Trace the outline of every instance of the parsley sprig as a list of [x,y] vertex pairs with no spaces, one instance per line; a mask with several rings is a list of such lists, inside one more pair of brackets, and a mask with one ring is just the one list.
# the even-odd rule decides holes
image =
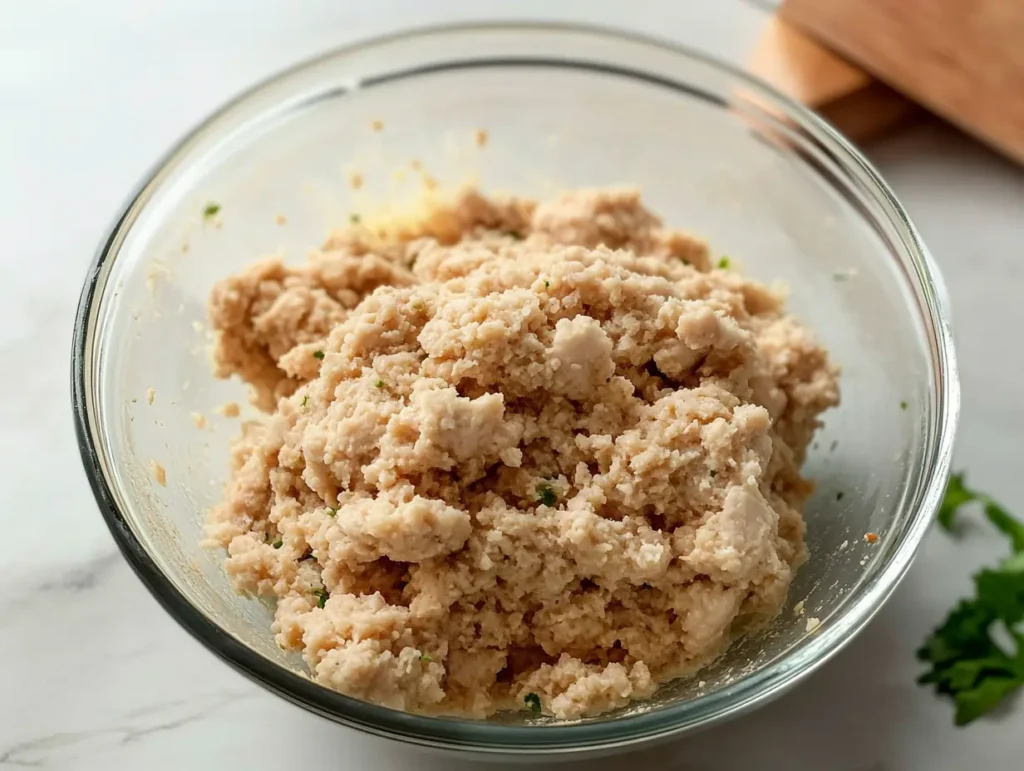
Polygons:
[[966,487],[963,474],[954,474],[950,479],[938,516],[939,525],[949,532],[955,531],[958,512],[967,504],[980,503],[987,518],[1010,541],[1012,554],[994,567],[983,569],[974,576],[975,597],[961,600],[948,615],[944,622],[926,640],[918,652],[918,658],[930,666],[918,682],[933,685],[937,693],[952,698],[956,707],[955,724],[962,726],[993,710],[1011,693],[1024,684],[1024,525],[992,499]]

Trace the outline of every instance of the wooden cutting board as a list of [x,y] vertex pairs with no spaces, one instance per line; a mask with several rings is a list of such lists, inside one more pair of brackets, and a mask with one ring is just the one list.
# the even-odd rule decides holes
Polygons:
[[803,31],[884,82],[1017,161],[1024,163],[1024,0],[784,0],[779,13],[784,21]]
[[784,93],[813,108],[847,136],[856,141],[867,140],[904,122],[919,111],[917,106],[857,67],[846,61],[800,30],[793,27],[775,16],[771,16],[748,62],[748,70],[770,83]]

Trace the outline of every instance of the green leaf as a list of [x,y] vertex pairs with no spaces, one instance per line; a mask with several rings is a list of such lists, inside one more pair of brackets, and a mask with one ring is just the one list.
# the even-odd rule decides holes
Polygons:
[[975,575],[975,581],[978,600],[996,617],[1011,627],[1024,620],[1024,572],[1015,572],[1002,569],[986,569]]
[[990,677],[981,682],[977,687],[957,693],[955,697],[956,709],[955,722],[957,726],[964,726],[992,710],[1000,704],[1006,696],[1021,686],[1022,681],[1016,678],[1002,677]]
[[940,506],[937,518],[939,523],[945,530],[952,532],[955,526],[955,516],[958,509],[963,505],[976,499],[976,494],[965,487],[964,482],[964,473],[950,475],[944,498]]
[[1003,534],[1010,538],[1013,552],[1018,553],[1024,552],[1024,525],[993,500],[986,498],[984,510],[989,521]]
[[[1024,525],[991,499],[966,487],[963,474],[953,474],[950,479],[937,519],[944,529],[953,530],[960,507],[974,500],[983,503],[986,517],[1011,543],[1013,554],[995,566],[981,570],[974,577],[975,596],[958,603],[943,622],[925,641],[917,656],[930,667],[919,679],[919,683],[932,685],[939,694],[952,697],[956,706],[955,723],[960,726],[966,725],[995,708],[1009,694],[1024,684],[1024,631],[1018,628],[1024,618]],[[1008,652],[992,634],[999,629],[1009,633],[999,640],[1010,640],[1015,650]]]

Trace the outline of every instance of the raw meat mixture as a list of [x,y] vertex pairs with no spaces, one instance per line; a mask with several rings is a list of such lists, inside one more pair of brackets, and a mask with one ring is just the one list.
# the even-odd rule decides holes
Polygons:
[[784,312],[780,295],[733,270],[714,268],[704,243],[661,224],[629,189],[571,190],[554,200],[488,199],[472,189],[417,221],[356,224],[336,234],[302,267],[266,260],[216,285],[210,299],[217,373],[247,380],[266,419],[246,425],[234,448],[232,474],[223,502],[208,515],[208,541],[227,550],[226,568],[240,591],[277,598],[274,630],[281,647],[302,652],[317,681],[346,694],[402,710],[483,717],[503,709],[534,710],[563,719],[598,713],[650,695],[659,683],[706,664],[747,624],[776,615],[804,553],[801,507],[811,488],[798,471],[821,412],[838,402],[836,370],[805,328]]

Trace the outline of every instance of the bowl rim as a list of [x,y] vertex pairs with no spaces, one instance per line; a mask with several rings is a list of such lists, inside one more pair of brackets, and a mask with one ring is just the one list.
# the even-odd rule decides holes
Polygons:
[[[873,166],[833,128],[805,107],[737,67],[706,54],[666,40],[599,25],[503,20],[420,26],[357,41],[307,59],[271,75],[223,104],[173,145],[139,183],[100,244],[85,279],[75,319],[71,363],[71,394],[76,435],[83,465],[100,512],[124,558],[157,601],[190,634],[229,666],[273,693],[320,716],[369,733],[422,746],[496,754],[560,754],[627,747],[656,738],[664,738],[732,717],[787,690],[831,658],[860,631],[881,607],[909,567],[943,495],[948,476],[959,409],[960,392],[948,302],[940,273],[905,211]],[[113,487],[101,461],[104,429],[94,418],[93,358],[98,350],[97,313],[108,286],[107,275],[118,254],[121,238],[169,170],[200,136],[215,128],[226,115],[267,89],[320,64],[383,45],[435,36],[509,32],[585,35],[638,45],[708,66],[772,101],[785,116],[841,157],[839,161],[863,175],[873,194],[892,209],[885,214],[900,228],[923,302],[923,307],[933,338],[938,394],[932,446],[925,468],[931,468],[917,510],[911,513],[894,552],[842,614],[803,647],[715,692],[645,713],[591,723],[514,726],[482,721],[429,717],[401,712],[345,696],[272,662],[218,626],[192,604],[150,557],[117,505]]]

